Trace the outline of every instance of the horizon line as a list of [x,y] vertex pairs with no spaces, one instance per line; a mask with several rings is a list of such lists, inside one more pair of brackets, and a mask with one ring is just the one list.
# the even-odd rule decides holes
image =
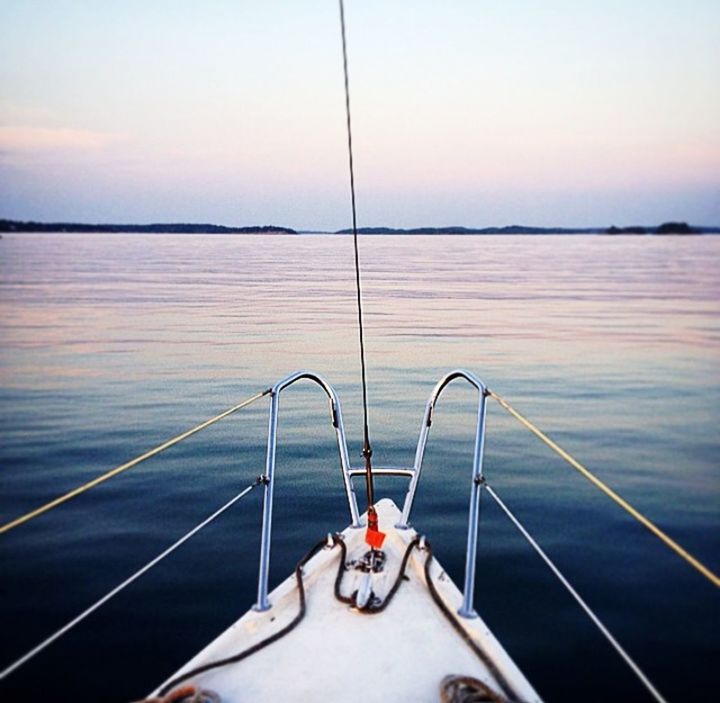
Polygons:
[[[45,231],[53,231],[52,228],[82,228],[77,233],[88,232],[95,228],[107,231],[104,233],[133,233],[121,231],[127,228],[141,228],[154,229],[158,234],[161,228],[191,228],[196,231],[186,233],[203,233],[201,228],[208,228],[207,234],[242,233],[282,232],[290,234],[350,234],[354,231],[350,226],[339,229],[323,228],[296,228],[283,225],[266,224],[260,225],[222,225],[205,222],[147,222],[143,223],[131,222],[82,222],[71,220],[40,221],[32,219],[22,220],[0,217],[0,232],[30,232],[35,225]],[[546,226],[520,224],[477,226],[455,225],[406,227],[388,226],[357,226],[358,233],[365,234],[446,234],[501,233],[508,230],[527,230],[539,233],[600,233],[611,231],[637,230],[626,233],[642,234],[642,229],[651,234],[653,230],[675,226],[685,231],[694,230],[702,232],[713,231],[720,231],[720,225],[692,224],[682,220],[671,220],[651,225],[643,224],[621,225],[567,226],[556,225]],[[183,233],[179,231],[167,233]]]

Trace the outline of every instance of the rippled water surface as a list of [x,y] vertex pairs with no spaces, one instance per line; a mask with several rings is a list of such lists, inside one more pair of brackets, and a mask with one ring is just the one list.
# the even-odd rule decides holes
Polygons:
[[[424,403],[436,379],[455,366],[474,371],[714,570],[720,569],[720,237],[486,236],[362,237],[371,433],[377,464],[411,464]],[[346,236],[5,235],[0,243],[0,518],[6,521],[237,402],[294,370],[308,368],[324,375],[340,394],[353,457],[359,461],[361,422],[352,243]],[[90,604],[236,493],[263,470],[267,406],[264,400],[84,496],[0,538],[1,668]],[[717,691],[718,597],[716,590],[664,548],[492,403],[489,410],[485,474],[500,494],[670,700],[689,700]],[[261,494],[256,490],[219,521],[0,686],[1,700],[122,700],[141,697],[240,615],[254,601]],[[645,692],[486,495],[480,527],[476,604],[482,615],[537,689],[548,701],[645,700]],[[298,384],[282,397],[272,578],[277,584],[317,537],[348,522],[326,403],[316,387]],[[432,537],[436,554],[457,581],[461,581],[475,402],[471,389],[458,384],[443,395],[432,431],[413,523]],[[385,478],[377,490],[400,501],[405,486]]]

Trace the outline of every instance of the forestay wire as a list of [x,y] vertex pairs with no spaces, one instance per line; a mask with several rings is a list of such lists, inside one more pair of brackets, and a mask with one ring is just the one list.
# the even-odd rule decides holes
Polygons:
[[369,515],[374,505],[374,491],[371,460],[372,452],[369,436],[367,385],[361,286],[357,224],[352,132],[348,65],[344,5],[343,0],[339,0],[345,96],[348,156],[351,198],[353,240],[354,244],[355,270],[360,355],[362,384],[363,410],[363,445],[362,454],[365,460],[365,471],[368,509]]

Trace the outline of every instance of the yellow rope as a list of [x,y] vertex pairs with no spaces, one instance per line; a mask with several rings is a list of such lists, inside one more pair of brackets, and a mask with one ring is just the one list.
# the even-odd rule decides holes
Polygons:
[[31,511],[14,519],[0,527],[0,535],[5,533],[22,524],[58,506],[96,486],[169,448],[192,435],[247,406],[269,393],[269,389],[258,393],[236,405],[194,427],[172,438],[139,456],[83,484]]
[[668,547],[717,587],[720,586],[720,578],[706,567],[648,519],[640,513],[609,487],[594,475],[585,467],[565,451],[533,424],[519,413],[502,398],[488,388],[488,394],[498,402],[503,408],[589,481],[645,527]]

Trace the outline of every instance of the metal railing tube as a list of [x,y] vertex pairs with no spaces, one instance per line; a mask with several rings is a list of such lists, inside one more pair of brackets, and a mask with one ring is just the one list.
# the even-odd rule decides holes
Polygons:
[[414,472],[409,484],[400,521],[396,527],[405,530],[409,525],[409,519],[421,473],[426,445],[436,403],[441,393],[448,384],[457,378],[463,378],[476,388],[479,394],[477,419],[468,523],[463,601],[458,613],[463,617],[470,618],[477,617],[473,604],[479,510],[479,501],[483,478],[482,470],[485,435],[485,417],[487,390],[486,386],[477,376],[465,370],[457,369],[445,375],[435,386],[427,403],[418,440],[413,468]]
[[268,597],[269,570],[272,528],[272,515],[273,507],[279,401],[281,391],[301,379],[311,380],[319,385],[325,392],[330,402],[331,420],[335,429],[342,474],[353,526],[360,527],[360,522],[356,499],[350,476],[350,470],[347,446],[339,400],[333,388],[319,376],[311,372],[301,371],[280,380],[273,386],[270,393],[271,399],[268,424],[268,435],[265,473],[263,477],[264,486],[262,527],[257,596],[257,601],[253,608],[257,611],[265,611],[271,607]]
[[271,607],[267,598],[272,524],[272,516],[274,492],[274,470],[276,458],[276,444],[279,402],[279,394],[274,388],[271,395],[271,402],[269,416],[268,437],[265,474],[263,478],[264,487],[263,502],[262,532],[261,541],[257,601],[254,607],[255,611],[265,611]]
[[331,386],[328,386],[334,407],[335,427],[338,450],[344,485],[349,510],[351,518],[351,526],[360,529],[361,525],[355,490],[351,478],[351,469],[344,427],[340,403],[335,391]]
[[[414,474],[414,467],[374,466],[372,468],[372,472],[374,476],[390,476],[411,478]],[[354,468],[349,471],[351,477],[362,476],[366,475],[366,468]]]
[[412,507],[420,476],[431,420],[434,402],[431,395],[431,399],[427,402],[419,435],[413,466],[413,475],[408,485],[406,496],[404,503],[400,521],[396,526],[397,529],[407,529],[409,526],[409,517]]
[[482,471],[484,451],[486,396],[484,385],[479,392],[477,427],[473,460],[473,469],[468,521],[468,532],[466,550],[466,561],[463,593],[464,593],[462,606],[458,612],[462,617],[469,618],[478,617],[473,605],[475,580],[480,496],[483,478]]

